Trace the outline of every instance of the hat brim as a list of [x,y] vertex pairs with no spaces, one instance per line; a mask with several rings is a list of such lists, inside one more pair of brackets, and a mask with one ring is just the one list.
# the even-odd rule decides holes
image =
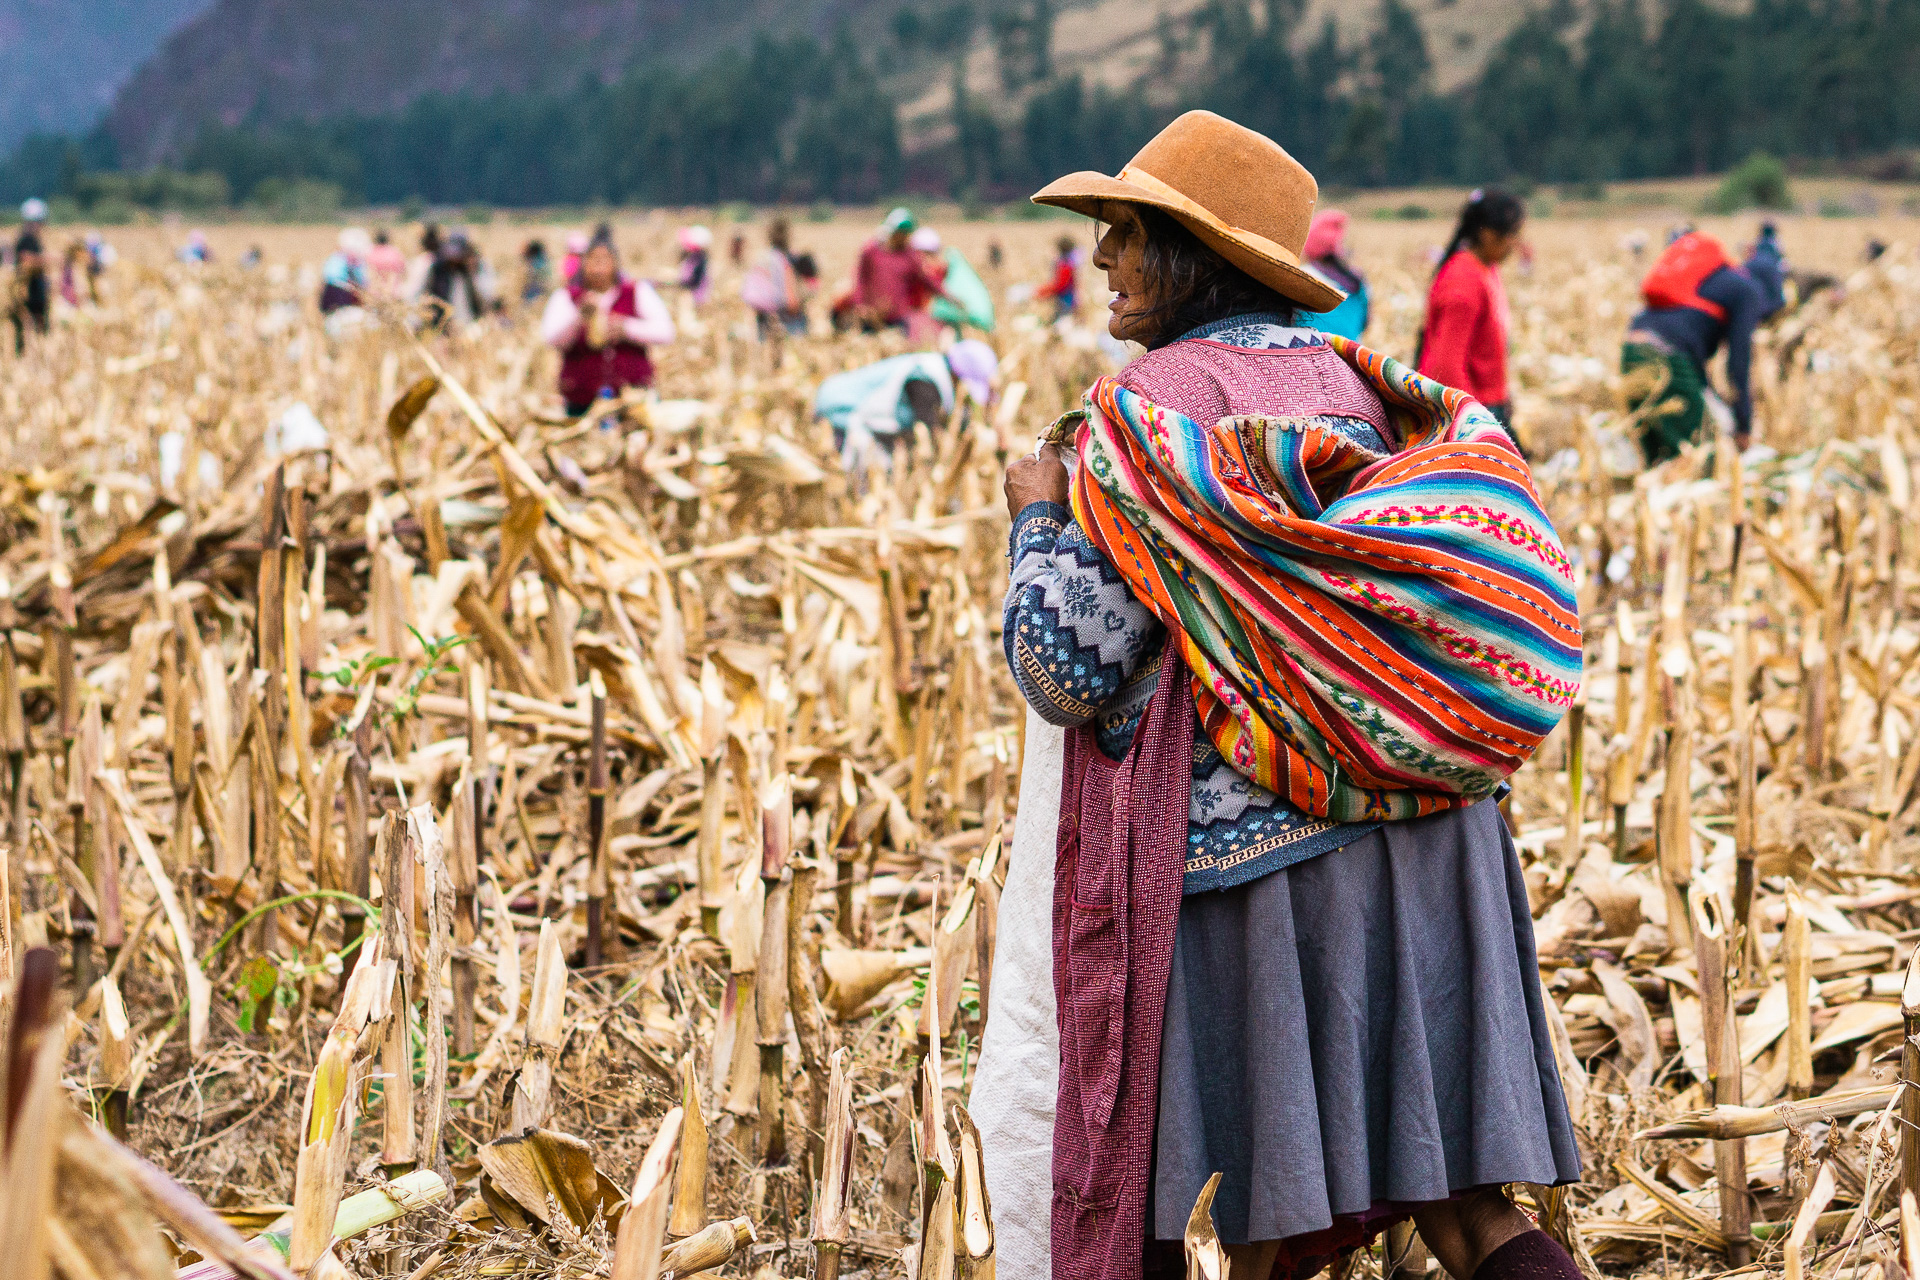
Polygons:
[[1345,293],[1310,273],[1296,261],[1289,261],[1285,249],[1270,242],[1253,243],[1254,239],[1215,219],[1211,220],[1168,197],[1127,180],[1087,170],[1056,179],[1030,198],[1033,203],[1064,208],[1098,220],[1102,204],[1120,202],[1151,206],[1169,214],[1235,267],[1313,313],[1332,311],[1346,299]]

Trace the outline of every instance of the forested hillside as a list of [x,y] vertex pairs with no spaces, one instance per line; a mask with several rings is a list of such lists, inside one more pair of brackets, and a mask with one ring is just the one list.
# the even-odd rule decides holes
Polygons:
[[[234,198],[307,180],[350,200],[530,203],[870,200],[908,189],[991,201],[1017,196],[1064,169],[1117,166],[1162,123],[1187,106],[1209,106],[1275,136],[1331,184],[1366,185],[1529,178],[1567,183],[1721,170],[1757,149],[1806,161],[1859,163],[1920,142],[1920,0],[1755,0],[1742,11],[1697,0],[1561,0],[1463,27],[1446,3],[1416,11],[1406,0],[1381,0],[1369,26],[1304,0],[1169,0],[1149,38],[1136,33],[1106,62],[1064,47],[1058,33],[1087,12],[1045,0],[942,0],[905,6],[848,4],[789,13],[800,27],[702,55],[671,41],[634,46],[615,75],[612,26],[568,55],[579,73],[528,79],[475,75],[473,58],[449,52],[462,38],[367,21],[369,64],[412,66],[413,96],[340,93],[337,108],[296,113],[271,98],[204,117],[180,109],[153,135],[108,134],[127,168],[153,162],[222,176]],[[54,154],[16,161],[9,186],[60,182]],[[113,119],[116,131],[162,72],[158,62],[131,85]],[[613,23],[612,8],[575,0],[556,12]],[[287,70],[288,100],[334,61]],[[655,0],[661,32],[690,19],[678,4]],[[230,8],[273,6],[283,0],[225,0],[190,36]],[[556,50],[574,27],[541,35]],[[1428,30],[1452,32],[1437,50]],[[177,40],[160,61],[184,56]]]

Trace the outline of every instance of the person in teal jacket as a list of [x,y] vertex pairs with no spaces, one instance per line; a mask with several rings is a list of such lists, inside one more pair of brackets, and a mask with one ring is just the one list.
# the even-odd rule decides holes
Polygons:
[[849,474],[862,475],[870,461],[889,461],[895,441],[920,421],[931,429],[944,427],[956,405],[956,392],[963,391],[983,408],[991,402],[998,361],[995,351],[983,341],[971,339],[955,342],[944,352],[907,353],[830,376],[816,389],[813,414],[831,425],[836,447]]
[[1345,211],[1329,209],[1314,214],[1303,250],[1304,265],[1311,271],[1347,294],[1347,299],[1331,311],[1300,316],[1300,323],[1323,332],[1359,340],[1368,322],[1370,307],[1369,291],[1365,279],[1347,261],[1344,241],[1349,219]]

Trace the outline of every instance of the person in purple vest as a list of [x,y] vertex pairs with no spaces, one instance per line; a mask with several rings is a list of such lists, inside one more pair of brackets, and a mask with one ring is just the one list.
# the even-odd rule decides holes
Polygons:
[[651,387],[655,372],[648,348],[672,343],[677,335],[670,312],[651,284],[622,274],[610,227],[600,225],[580,260],[576,275],[551,294],[541,320],[541,338],[563,353],[558,385],[570,416],[584,414],[598,397],[619,395],[626,387]]

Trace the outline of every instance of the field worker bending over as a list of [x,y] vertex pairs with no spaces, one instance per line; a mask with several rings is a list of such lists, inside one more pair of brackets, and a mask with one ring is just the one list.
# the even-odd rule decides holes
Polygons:
[[[1745,270],[1735,266],[1720,240],[1689,229],[1673,238],[1642,283],[1646,309],[1631,319],[1622,352],[1622,373],[1627,375],[1628,408],[1644,411],[1640,426],[1642,450],[1650,466],[1677,456],[1682,445],[1695,441],[1706,417],[1724,418],[1739,450],[1751,443],[1752,409],[1749,380],[1753,332],[1770,308],[1762,289]],[[1732,412],[1710,389],[1705,366],[1724,343],[1727,352],[1726,369]]]
[[541,320],[541,338],[563,354],[558,386],[570,416],[583,415],[599,397],[616,397],[627,387],[652,387],[655,370],[647,348],[673,343],[677,332],[667,307],[650,283],[623,275],[609,226],[601,225],[580,258],[577,274],[551,294]]
[[348,227],[339,232],[336,250],[324,262],[322,274],[322,287],[318,304],[321,314],[328,316],[346,309],[365,306],[370,285],[369,258],[374,245],[372,239],[362,227]]
[[956,389],[963,389],[982,407],[990,403],[999,362],[995,351],[983,341],[971,339],[954,342],[945,353],[909,353],[825,378],[815,394],[814,413],[831,424],[836,447],[849,474],[863,475],[870,463],[889,459],[897,439],[920,421],[932,429],[944,428],[956,403]]
[[[1483,406],[1354,343],[1297,325],[1298,314],[1331,311],[1344,296],[1300,264],[1318,189],[1313,176],[1270,139],[1208,112],[1187,112],[1147,145],[1117,177],[1079,172],[1034,196],[1106,224],[1093,258],[1113,293],[1109,332],[1148,351],[1087,391],[1084,410],[1006,471],[1012,565],[1002,633],[1014,681],[1043,726],[1032,720],[994,973],[1046,971],[1003,967],[1034,926],[1049,929],[1058,1052],[1049,1183],[1021,1183],[1045,1120],[1025,1079],[1046,1076],[1029,1046],[999,1028],[1020,1025],[1033,992],[997,981],[971,1109],[984,1137],[1001,1277],[1124,1280],[1180,1272],[1182,1231],[1210,1174],[1224,1175],[1211,1209],[1237,1280],[1302,1277],[1408,1216],[1455,1280],[1578,1277],[1570,1257],[1504,1197],[1505,1182],[1576,1182],[1581,1164],[1554,1060],[1521,868],[1495,801],[1504,782],[1561,717],[1579,681],[1581,642],[1570,571],[1515,446]],[[1497,649],[1537,677],[1519,688],[1474,658]]]

